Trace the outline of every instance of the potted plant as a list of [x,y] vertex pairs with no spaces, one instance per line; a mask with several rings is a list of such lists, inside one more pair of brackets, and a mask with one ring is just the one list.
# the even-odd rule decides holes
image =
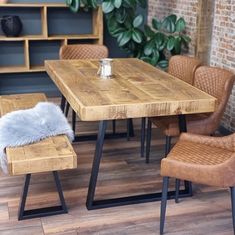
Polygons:
[[[143,15],[139,14],[137,16],[137,7],[146,8],[147,4],[146,0],[102,0],[102,7],[110,34],[117,39],[118,46],[128,52],[130,56],[139,58],[155,66],[158,66],[164,68],[168,67],[169,56],[181,53],[182,48],[187,48],[189,43],[192,40],[185,34],[186,22],[182,17],[178,18],[173,14],[168,16],[161,20],[153,18],[151,27],[146,24],[143,28],[144,19]],[[81,7],[86,9],[98,7],[97,0],[66,0],[67,4],[73,12],[77,12]]]

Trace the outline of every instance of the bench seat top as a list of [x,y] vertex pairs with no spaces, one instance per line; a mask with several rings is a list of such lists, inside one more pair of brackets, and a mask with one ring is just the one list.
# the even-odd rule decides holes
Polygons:
[[[6,151],[8,163],[8,170],[10,175],[19,175],[33,173],[62,170],[67,169],[72,169],[77,167],[77,156],[73,149],[73,148],[67,137],[68,136],[63,135],[47,138],[39,142],[19,147],[11,148],[7,148]],[[0,110],[1,116],[9,112],[22,109],[26,109],[34,107],[38,102],[48,101],[47,100],[45,95],[41,93],[33,93],[35,94],[12,95],[0,96]]]

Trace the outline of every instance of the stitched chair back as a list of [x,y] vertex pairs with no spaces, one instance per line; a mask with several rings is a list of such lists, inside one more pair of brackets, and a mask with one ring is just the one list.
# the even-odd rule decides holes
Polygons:
[[194,86],[207,93],[217,98],[216,107],[216,108],[215,112],[210,115],[211,122],[215,127],[218,126],[223,115],[229,98],[232,90],[235,77],[233,73],[228,71],[224,69],[206,66],[201,66],[196,70],[195,75],[194,82]]
[[197,59],[192,57],[179,55],[176,55],[171,57],[169,62],[168,73],[190,84],[193,84],[194,76],[196,69],[200,66],[201,62]]
[[65,45],[60,48],[60,59],[100,59],[108,57],[108,51],[107,47],[103,45],[89,44],[81,44],[77,45]]

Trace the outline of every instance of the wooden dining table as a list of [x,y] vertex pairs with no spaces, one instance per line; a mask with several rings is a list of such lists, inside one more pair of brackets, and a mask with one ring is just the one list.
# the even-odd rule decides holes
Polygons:
[[[45,61],[46,70],[50,77],[61,92],[72,108],[77,114],[81,121],[99,121],[99,128],[97,136],[95,152],[91,172],[86,204],[88,209],[93,209],[153,201],[161,199],[161,192],[117,198],[99,200],[95,200],[95,196],[96,186],[102,155],[105,133],[108,120],[113,120],[176,115],[179,117],[179,127],[181,132],[187,132],[186,119],[187,114],[207,113],[215,111],[216,99],[208,94],[177,78],[138,59],[132,58],[126,58],[124,59],[114,59],[112,63],[113,75],[110,79],[101,79],[97,74],[99,66],[99,60],[57,60]],[[185,189],[180,190],[181,197],[191,196],[190,182],[185,182]],[[173,199],[175,192],[170,190],[168,197]]]

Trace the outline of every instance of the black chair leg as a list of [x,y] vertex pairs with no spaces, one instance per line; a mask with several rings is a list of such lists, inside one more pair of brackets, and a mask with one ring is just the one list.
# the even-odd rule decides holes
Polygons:
[[166,136],[165,151],[165,156],[167,156],[171,149],[171,143],[172,137],[170,136]]
[[152,123],[150,119],[148,119],[147,126],[147,132],[146,147],[146,163],[149,163],[150,153],[151,141]]
[[164,231],[165,217],[166,213],[167,199],[168,189],[169,181],[169,177],[163,177],[163,181],[162,194],[161,204],[160,221],[160,235],[162,235]]
[[175,184],[175,203],[179,203],[179,197],[180,183],[180,179],[176,179]]
[[232,187],[230,188],[231,192],[231,201],[232,213],[233,227],[234,235],[235,233],[235,187]]
[[72,114],[72,128],[75,134],[76,128],[76,113],[73,109]]
[[68,117],[69,109],[70,109],[70,105],[67,101],[66,103],[65,114],[66,117]]
[[141,121],[141,157],[144,157],[145,140],[146,125],[146,118],[142,118]]

